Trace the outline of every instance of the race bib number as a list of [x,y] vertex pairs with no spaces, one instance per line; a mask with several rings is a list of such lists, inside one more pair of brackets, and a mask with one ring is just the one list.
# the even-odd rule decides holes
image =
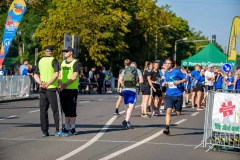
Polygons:
[[168,82],[168,87],[172,89],[174,88],[178,88],[177,87],[174,83],[175,82]]

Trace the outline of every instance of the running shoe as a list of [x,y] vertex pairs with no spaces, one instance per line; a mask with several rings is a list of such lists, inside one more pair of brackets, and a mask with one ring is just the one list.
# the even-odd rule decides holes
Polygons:
[[115,112],[114,115],[120,117],[118,116],[122,116],[117,112]]
[[147,114],[141,114],[141,117],[146,118],[151,118],[151,116]]
[[49,132],[47,131],[43,132],[42,133],[42,137],[45,137],[49,136]]
[[65,128],[64,129],[63,127],[62,132],[67,133],[69,133],[70,130],[69,130]]
[[123,126],[127,129],[133,129],[132,125],[131,125],[129,121],[128,123],[125,119],[122,123]]
[[152,117],[148,114],[145,114],[145,117],[143,118],[150,118]]
[[164,134],[169,135],[170,135],[170,130],[168,129],[164,129],[163,132]]
[[160,111],[161,115],[162,114],[166,113],[166,111],[167,110],[163,109],[161,110]]
[[65,133],[62,131],[56,131],[55,134],[56,137],[65,137],[70,136],[70,133]]
[[152,116],[159,116],[160,115],[160,111],[156,109],[156,110],[153,111]]
[[204,110],[201,106],[196,109],[198,110]]
[[75,128],[72,128],[70,131],[71,134],[76,135],[79,133],[77,132],[76,132]]
[[127,126],[129,129],[133,129],[133,126],[129,123],[131,122],[127,122]]

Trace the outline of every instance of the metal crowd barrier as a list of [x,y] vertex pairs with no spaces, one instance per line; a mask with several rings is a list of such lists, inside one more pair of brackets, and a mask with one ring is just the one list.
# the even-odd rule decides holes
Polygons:
[[29,76],[18,76],[12,75],[14,76],[0,76],[0,102],[1,100],[12,99],[16,99],[29,97],[30,93],[30,91],[31,81]]
[[205,113],[204,132],[203,139],[202,143],[195,148],[195,149],[201,146],[205,148],[209,147],[206,152],[212,149],[215,150],[221,149],[228,150],[230,149],[235,150],[235,149],[239,151],[240,147],[240,93],[221,90],[217,91],[209,91],[208,93]]
[[[79,85],[79,89],[82,93],[82,90],[87,91],[89,91],[90,87],[90,86],[94,88],[97,88],[98,84],[97,82],[89,82],[89,80],[87,79],[82,79],[81,81],[80,79]],[[106,93],[112,93],[116,90],[116,86],[114,85],[118,84],[114,81],[118,80],[114,77],[112,77],[109,85],[110,91],[108,92],[106,90],[107,81],[104,81],[103,84],[103,89],[102,87],[103,93],[107,92]]]

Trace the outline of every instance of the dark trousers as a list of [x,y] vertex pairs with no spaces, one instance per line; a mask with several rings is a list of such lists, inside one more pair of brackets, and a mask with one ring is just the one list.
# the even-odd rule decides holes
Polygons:
[[102,94],[103,82],[98,82],[98,86],[97,91],[99,94]]
[[55,91],[40,91],[40,113],[41,129],[44,133],[44,131],[48,131],[49,125],[48,112],[49,106],[51,103],[51,107],[53,114],[53,116],[56,128],[56,131],[59,131],[59,116],[60,118],[59,111],[59,107],[61,106],[58,106],[58,98],[57,94],[59,94]]

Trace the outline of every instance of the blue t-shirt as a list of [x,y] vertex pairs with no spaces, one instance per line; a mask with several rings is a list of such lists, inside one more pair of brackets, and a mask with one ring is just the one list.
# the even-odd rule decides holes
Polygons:
[[196,79],[198,82],[198,84],[203,85],[205,83],[203,83],[205,80],[205,76],[204,75],[200,76],[202,75],[198,75],[196,78]]
[[193,70],[190,74],[192,75],[193,79],[191,85],[191,86],[195,86],[195,83],[196,79],[200,74],[200,72],[196,70]]
[[229,90],[232,90],[233,88],[234,77],[229,77],[227,78],[227,82],[233,83],[229,86],[227,86]]
[[166,91],[166,95],[171,96],[182,96],[184,90],[183,85],[184,84],[178,84],[177,86],[172,83],[175,81],[181,80],[186,78],[186,75],[182,73],[179,69],[175,68],[171,71],[166,71],[165,74],[165,81],[168,82],[167,90]]
[[26,68],[22,71],[22,75],[28,75],[28,73],[29,73],[27,69]]
[[222,89],[223,85],[223,78],[224,77],[220,76],[219,77],[215,83],[214,82],[215,89]]
[[191,73],[192,76],[195,80],[196,78],[197,77],[200,75],[200,72],[195,70],[194,69]]
[[240,80],[238,76],[238,80],[236,82],[236,90],[240,90]]

